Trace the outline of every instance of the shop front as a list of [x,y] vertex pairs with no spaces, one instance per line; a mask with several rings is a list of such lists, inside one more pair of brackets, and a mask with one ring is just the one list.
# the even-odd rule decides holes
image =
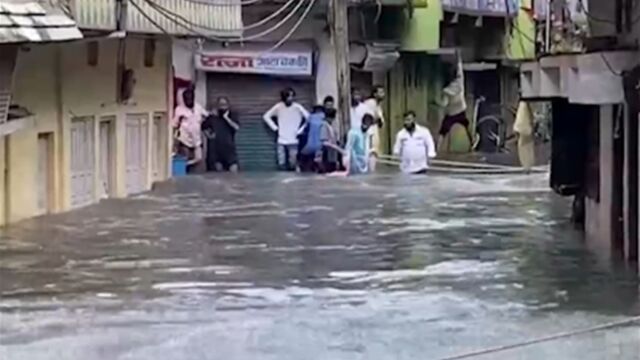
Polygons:
[[276,136],[265,124],[262,115],[280,100],[280,92],[288,87],[295,90],[298,102],[310,110],[315,100],[314,52],[310,45],[284,48],[273,52],[268,52],[260,48],[230,49],[224,48],[206,49],[196,54],[196,68],[207,73],[207,108],[214,108],[219,97],[225,97],[230,100],[233,111],[237,114],[241,127],[236,136],[237,151],[240,168],[244,171],[270,171],[276,169]]

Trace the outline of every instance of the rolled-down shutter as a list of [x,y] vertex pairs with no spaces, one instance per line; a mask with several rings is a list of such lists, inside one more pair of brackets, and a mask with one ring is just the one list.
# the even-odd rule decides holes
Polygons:
[[218,97],[223,96],[229,98],[232,108],[239,118],[241,127],[236,136],[237,153],[241,169],[247,171],[267,171],[276,169],[276,151],[275,147],[276,137],[265,124],[261,116],[280,99],[280,90],[290,87],[296,91],[297,101],[310,110],[314,101],[315,83],[313,79],[299,79],[279,78],[256,75],[220,74],[210,73],[208,77],[208,108],[214,108]]

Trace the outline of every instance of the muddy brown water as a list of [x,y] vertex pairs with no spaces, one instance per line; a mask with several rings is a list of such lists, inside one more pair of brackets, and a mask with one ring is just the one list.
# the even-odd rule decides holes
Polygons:
[[[408,177],[391,174],[367,177],[333,178],[279,174],[245,174],[236,176],[197,176],[159,185],[154,191],[127,200],[109,200],[75,212],[38,218],[5,229],[0,240],[0,359],[431,359],[590,326],[640,314],[639,281],[634,273],[590,248],[568,223],[569,203],[548,192],[546,175],[452,176]],[[640,359],[640,324],[487,356],[481,359]]]

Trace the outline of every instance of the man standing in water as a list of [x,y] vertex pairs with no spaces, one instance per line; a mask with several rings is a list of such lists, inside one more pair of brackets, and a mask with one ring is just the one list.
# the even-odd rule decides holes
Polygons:
[[350,175],[366,173],[370,171],[369,166],[370,149],[369,138],[369,130],[375,121],[373,116],[369,114],[365,114],[362,119],[361,127],[357,129],[352,128],[349,132],[345,151],[345,155],[347,158],[347,173]]
[[362,94],[358,88],[351,88],[351,103],[349,125],[350,123],[350,129],[360,129],[361,127],[363,117],[366,112],[365,106],[362,101],[363,101]]
[[[295,92],[291,87],[281,92],[281,101],[276,104],[264,114],[263,119],[272,131],[276,132],[278,136],[277,143],[277,157],[278,165],[281,170],[292,170],[297,168],[298,142],[298,136],[301,132],[303,123],[310,115],[304,107],[295,101]],[[274,122],[275,117],[278,123]]]
[[395,155],[401,158],[401,171],[408,174],[425,174],[428,168],[428,160],[436,157],[436,151],[434,142],[430,131],[426,128],[416,124],[416,115],[414,111],[409,111],[404,114],[404,127],[397,135],[393,151]]
[[384,125],[384,115],[381,104],[385,97],[385,90],[383,86],[379,85],[375,85],[372,90],[371,97],[363,102],[366,113],[374,117],[374,125],[369,130],[369,143],[371,147],[369,163],[369,171],[375,171],[377,161],[378,157],[381,152],[381,145],[380,141],[379,130]]
[[238,165],[235,140],[235,135],[240,127],[236,116],[231,112],[229,99],[225,97],[220,97],[217,101],[217,110],[205,120],[202,125],[202,130],[207,140],[207,171],[230,171],[234,173],[238,171]]
[[202,144],[201,125],[207,113],[200,105],[195,102],[195,93],[192,86],[182,92],[182,104],[176,107],[172,121],[172,127],[174,130],[174,137],[176,141],[176,147],[178,152],[187,157],[188,171],[194,172],[203,158],[202,149]]

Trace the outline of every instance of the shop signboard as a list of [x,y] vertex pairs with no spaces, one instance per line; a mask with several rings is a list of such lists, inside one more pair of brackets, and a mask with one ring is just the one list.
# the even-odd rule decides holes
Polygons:
[[444,10],[490,16],[513,16],[517,14],[520,4],[520,0],[441,0]]
[[313,61],[312,52],[267,52],[231,51],[217,50],[215,51],[206,51],[196,54],[195,60],[197,69],[209,72],[256,74],[278,75],[285,76],[310,76],[313,72]]

